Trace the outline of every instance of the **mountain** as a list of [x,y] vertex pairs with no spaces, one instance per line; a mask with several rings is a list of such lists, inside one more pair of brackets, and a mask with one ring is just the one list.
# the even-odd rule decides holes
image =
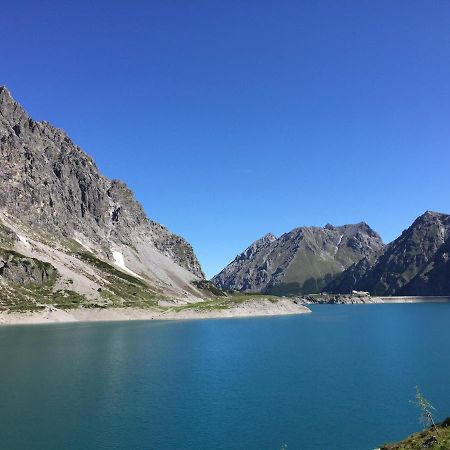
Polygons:
[[450,216],[442,213],[428,211],[416,219],[411,226],[374,258],[361,260],[347,269],[334,280],[327,288],[331,292],[348,292],[353,289],[358,290],[368,291],[375,295],[450,295],[450,266],[448,262],[450,246]]
[[122,304],[129,299],[131,290],[136,304],[158,297],[167,296],[188,301],[204,294],[192,283],[204,279],[203,272],[191,246],[182,238],[172,233],[163,226],[149,219],[129,188],[121,181],[108,179],[100,173],[92,158],[77,146],[64,131],[49,124],[33,120],[4,87],[0,87],[0,266],[1,302],[11,302],[12,292],[22,292],[25,302],[35,300],[33,288],[27,289],[37,283],[47,296],[60,298],[72,296],[89,304]]
[[322,291],[329,282],[337,275],[356,262],[364,258],[371,258],[373,254],[382,250],[383,244],[380,236],[365,223],[361,222],[357,224],[338,226],[327,225],[323,228],[317,227],[301,227],[284,234],[277,239],[272,234],[268,234],[255,242],[249,247],[224,269],[212,279],[215,285],[222,289],[250,292],[259,292],[283,295],[290,294],[308,294]]
[[441,296],[445,296],[450,294],[450,237],[444,243],[438,250],[433,257],[417,275],[403,288],[399,292],[400,295],[419,295],[430,296],[434,295]]

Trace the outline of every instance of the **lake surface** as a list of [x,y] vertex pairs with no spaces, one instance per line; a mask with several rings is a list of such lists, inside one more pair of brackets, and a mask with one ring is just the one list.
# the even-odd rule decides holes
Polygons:
[[89,323],[0,327],[0,448],[10,450],[154,449],[159,450],[279,450],[283,443],[290,450],[369,450],[384,442],[400,439],[419,428],[419,413],[409,401],[413,399],[417,384],[437,409],[438,420],[450,415],[450,303],[421,304],[351,305],[316,305],[310,315],[261,318],[166,322]]

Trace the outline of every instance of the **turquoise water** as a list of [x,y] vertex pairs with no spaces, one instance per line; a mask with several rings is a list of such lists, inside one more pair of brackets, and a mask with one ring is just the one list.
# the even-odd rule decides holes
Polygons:
[[419,427],[418,412],[409,401],[414,398],[414,386],[418,384],[437,409],[438,419],[450,414],[450,304],[351,305],[316,305],[310,315],[265,318],[167,322],[98,323],[9,327],[0,328],[0,449],[61,449],[250,450],[278,450],[284,443],[291,450],[369,450],[384,442],[401,438]]

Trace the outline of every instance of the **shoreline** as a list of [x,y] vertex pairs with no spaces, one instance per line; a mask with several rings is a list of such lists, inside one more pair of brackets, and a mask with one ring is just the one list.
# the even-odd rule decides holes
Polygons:
[[146,321],[221,319],[226,318],[243,318],[305,314],[312,313],[307,306],[285,300],[281,300],[275,303],[268,301],[263,301],[243,303],[230,308],[201,311],[199,307],[195,308],[194,304],[185,309],[177,311],[172,309],[161,311],[153,309],[123,308],[97,309],[72,309],[66,310],[49,307],[39,312],[0,312],[0,327],[11,325],[23,325],[61,323],[92,322]]
[[[206,319],[239,318],[265,317],[304,314],[313,312],[307,307],[310,305],[333,304],[324,302],[308,302],[302,303],[282,298],[275,302],[265,300],[249,301],[233,305],[229,308],[217,309],[202,309],[202,303],[191,304],[184,309],[178,310],[171,308],[166,310],[131,308],[126,307],[122,308],[94,309],[90,308],[70,309],[60,309],[50,306],[41,311],[13,312],[4,311],[0,313],[0,326],[60,323],[93,322],[145,321],[201,320]],[[450,303],[450,296],[393,296],[391,297],[376,297],[376,301],[353,302],[336,304],[396,304],[429,303]]]
[[388,297],[380,297],[383,303],[445,303],[450,302],[450,296],[392,296]]

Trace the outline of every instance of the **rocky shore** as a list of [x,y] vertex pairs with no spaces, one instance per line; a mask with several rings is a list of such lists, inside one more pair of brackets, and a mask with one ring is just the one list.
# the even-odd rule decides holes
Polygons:
[[335,294],[311,294],[305,296],[299,297],[298,300],[305,304],[364,304],[383,303],[382,298],[378,297],[374,297],[369,295]]
[[94,308],[60,309],[50,306],[41,311],[25,312],[0,312],[0,325],[31,324],[75,322],[146,320],[183,320],[242,317],[275,316],[280,315],[302,314],[311,312],[309,308],[295,301],[288,299],[282,299],[276,300],[263,298],[255,300],[251,299],[239,302],[231,302],[227,305],[219,304],[215,307],[209,302],[201,302],[183,306],[177,306],[157,309],[143,308]]

